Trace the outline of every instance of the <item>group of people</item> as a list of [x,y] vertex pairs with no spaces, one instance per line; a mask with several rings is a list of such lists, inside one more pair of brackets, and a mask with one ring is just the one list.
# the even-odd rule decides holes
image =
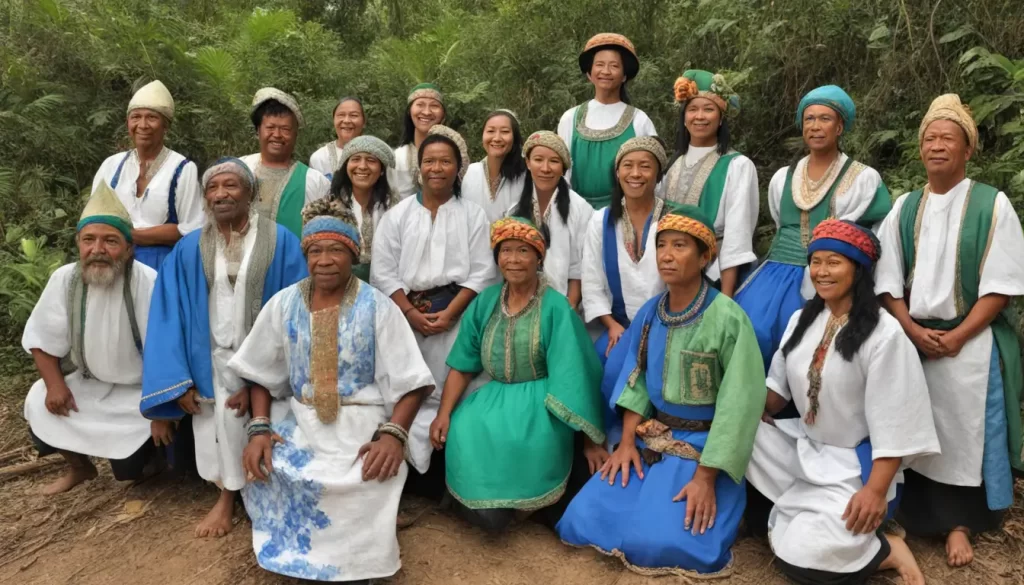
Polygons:
[[135,148],[103,162],[76,230],[79,260],[54,272],[26,326],[23,341],[41,375],[24,404],[39,454],[61,453],[70,468],[44,491],[63,492],[98,474],[89,457],[107,458],[117,480],[141,479],[166,465],[194,468],[222,491],[215,506],[196,528],[196,536],[222,536],[231,530],[238,493],[251,520],[256,561],[268,571],[306,579],[355,582],[390,576],[400,568],[396,521],[403,492],[444,497],[460,517],[489,532],[501,532],[532,514],[570,545],[594,548],[645,574],[727,575],[741,522],[768,538],[783,573],[798,584],[864,583],[877,570],[895,569],[907,584],[925,582],[894,518],[911,533],[944,537],[950,566],[970,563],[972,535],[996,528],[1013,500],[1013,471],[1021,471],[1021,347],[1004,311],[1012,297],[1024,294],[1024,232],[1005,194],[966,177],[966,162],[978,148],[978,129],[957,95],[937,97],[920,124],[919,141],[928,184],[893,201],[878,172],[841,152],[842,135],[856,122],[854,101],[836,85],[817,88],[801,99],[795,118],[808,152],[773,176],[767,192],[777,235],[760,263],[752,247],[760,203],[753,161],[730,148],[729,120],[740,102],[721,75],[690,69],[672,87],[681,114],[671,158],[647,116],[629,102],[625,85],[639,72],[639,58],[628,38],[605,32],[587,42],[578,63],[595,88],[595,98],[565,113],[556,130],[524,134],[513,111],[497,109],[483,121],[484,160],[472,163],[464,137],[447,126],[444,95],[430,83],[412,88],[398,149],[366,134],[361,101],[344,97],[333,111],[336,136],[304,165],[293,154],[304,117],[294,97],[271,87],[256,92],[251,114],[261,151],[199,168],[164,145],[175,102],[159,80],[140,89],[128,105],[127,126]]

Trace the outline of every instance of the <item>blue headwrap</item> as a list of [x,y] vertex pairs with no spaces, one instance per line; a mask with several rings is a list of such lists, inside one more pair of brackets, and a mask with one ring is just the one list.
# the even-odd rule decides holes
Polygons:
[[333,240],[342,242],[351,250],[355,258],[359,259],[360,251],[360,237],[356,227],[343,221],[337,217],[324,215],[311,218],[302,228],[302,247],[304,251],[315,241],[326,240]]
[[804,96],[799,103],[796,116],[796,124],[798,129],[802,130],[804,109],[812,105],[819,105],[826,106],[836,111],[843,120],[845,129],[849,130],[854,124],[856,117],[856,107],[851,97],[840,87],[833,85],[828,85],[814,89]]
[[878,259],[881,254],[881,246],[877,237],[871,230],[847,220],[828,219],[821,222],[813,231],[812,240],[808,245],[808,259],[817,251],[830,251],[838,253],[863,266],[870,269]]

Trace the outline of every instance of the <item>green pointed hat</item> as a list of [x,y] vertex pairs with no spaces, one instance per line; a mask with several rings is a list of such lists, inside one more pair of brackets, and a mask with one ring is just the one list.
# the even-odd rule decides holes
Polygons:
[[80,232],[87,225],[97,223],[109,225],[119,230],[125,237],[128,242],[132,242],[131,232],[132,228],[132,221],[126,209],[110,186],[105,181],[101,181],[99,186],[92,193],[82,213],[80,220],[77,225],[76,232]]

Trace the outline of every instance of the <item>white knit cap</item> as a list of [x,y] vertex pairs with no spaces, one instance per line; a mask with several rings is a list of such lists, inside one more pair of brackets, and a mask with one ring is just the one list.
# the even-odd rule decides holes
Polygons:
[[154,80],[137,91],[132,98],[128,105],[127,112],[129,113],[136,109],[149,109],[159,113],[169,120],[173,120],[175,107],[173,98],[164,84],[158,80]]

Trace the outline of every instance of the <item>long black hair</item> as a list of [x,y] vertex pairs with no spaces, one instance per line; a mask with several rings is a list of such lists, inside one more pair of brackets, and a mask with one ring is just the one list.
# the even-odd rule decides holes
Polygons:
[[421,167],[424,150],[428,145],[435,143],[443,143],[447,145],[452,149],[456,163],[456,172],[455,181],[453,187],[453,196],[457,199],[461,199],[461,193],[462,179],[461,174],[463,163],[459,146],[451,139],[441,134],[430,134],[424,140],[419,147],[417,157],[417,165]]
[[[411,116],[411,108],[414,102],[410,102],[405,111],[403,119],[403,131],[401,140],[399,146],[403,146],[409,144],[414,144],[415,134],[416,128]],[[447,110],[443,102],[440,102],[442,107],[442,117],[438,124],[444,124],[447,118]]]
[[[681,108],[675,142],[675,152],[667,165],[670,169],[675,162],[687,153],[690,145],[690,134],[685,125],[685,106]],[[720,155],[724,155],[729,152],[731,137],[729,125],[724,112],[721,112],[720,125],[717,130],[717,150]]]
[[[532,218],[533,210],[533,195],[534,185],[531,173],[526,173],[524,180],[524,187],[518,203],[512,215],[527,218]],[[559,178],[559,180],[554,196],[554,202],[559,215],[562,220],[563,225],[567,225],[570,208],[570,187],[564,176]]]
[[[847,362],[852,361],[856,353],[874,330],[880,319],[880,305],[875,293],[875,284],[872,270],[856,263],[852,288],[853,301],[847,323],[836,336],[835,341],[836,350]],[[807,301],[791,335],[782,348],[783,355],[787,356],[801,341],[807,329],[825,308],[824,300],[816,293],[813,298]]]
[[513,138],[511,148],[508,153],[504,156],[499,173],[500,177],[508,181],[514,181],[520,178],[527,170],[525,161],[521,154],[522,152],[523,140],[518,120],[509,112],[500,110],[496,110],[488,114],[484,121],[484,127],[486,127],[488,121],[498,116],[504,116],[509,119],[512,130]]
[[[333,175],[330,188],[330,198],[339,200],[348,208],[352,209],[353,185],[347,171],[347,160],[343,168],[339,168]],[[387,170],[382,161],[381,166],[381,174],[371,189],[370,211],[377,206],[383,211],[387,210],[389,202],[391,189],[387,179]]]

